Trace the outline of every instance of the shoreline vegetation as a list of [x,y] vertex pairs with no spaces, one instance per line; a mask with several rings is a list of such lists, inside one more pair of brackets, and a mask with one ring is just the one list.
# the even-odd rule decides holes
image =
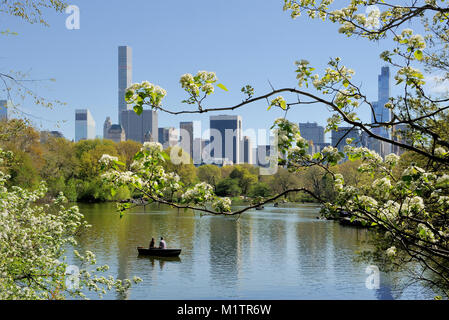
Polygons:
[[[116,157],[125,164],[124,170],[129,170],[135,154],[140,150],[142,144],[132,141],[116,143],[110,140],[97,139],[73,142],[66,139],[47,136],[42,139],[40,133],[27,121],[18,119],[0,120],[0,147],[7,151],[11,151],[15,156],[6,172],[12,177],[7,184],[32,190],[37,187],[41,181],[45,181],[49,190],[48,195],[49,199],[55,198],[62,191],[70,202],[79,202],[90,203],[112,201],[119,201],[142,196],[127,186],[123,186],[111,193],[111,187],[101,179],[101,173],[99,161],[103,154],[108,154]],[[232,198],[236,204],[241,201],[240,196],[256,200],[265,198],[280,193],[293,187],[308,187],[324,199],[330,199],[334,196],[333,185],[330,177],[316,168],[312,168],[296,173],[292,173],[280,166],[273,176],[261,176],[257,167],[247,164],[218,167],[214,165],[204,165],[196,168],[192,163],[176,165],[168,161],[164,165],[164,169],[168,172],[173,172],[180,176],[181,181],[187,188],[199,182],[205,182],[213,186],[215,193],[219,196]],[[290,202],[312,202],[313,198],[307,195],[299,193],[291,193],[284,199]],[[347,171],[356,179],[357,171],[357,163],[350,166],[346,163],[341,165],[342,172]],[[170,155],[171,147],[164,151]]]
[[[0,147],[15,154],[7,171],[11,178],[8,184],[31,190],[36,189],[41,181],[45,181],[48,188],[48,196],[42,201],[51,201],[62,191],[69,202],[80,203],[125,202],[132,203],[138,201],[142,195],[125,185],[115,190],[101,179],[101,170],[99,161],[103,154],[109,154],[116,157],[125,164],[124,170],[129,170],[135,155],[143,145],[133,141],[128,141],[117,143],[110,140],[99,139],[74,142],[66,139],[49,136],[43,136],[24,119],[0,120]],[[203,165],[197,168],[192,163],[176,165],[167,160],[164,164],[166,171],[173,172],[180,176],[181,182],[188,187],[200,182],[211,184],[217,196],[230,197],[234,206],[251,204],[263,200],[292,188],[303,187],[311,190],[323,200],[331,202],[336,198],[332,177],[319,167],[311,167],[292,173],[280,166],[274,175],[268,176],[259,175],[259,168],[249,164],[232,165],[221,167],[213,165]],[[334,166],[333,171],[342,174],[348,184],[358,186],[371,184],[374,178],[358,171],[360,161],[346,161]],[[317,204],[317,200],[306,193],[291,193],[275,202],[282,203],[292,203]],[[358,221],[346,221],[351,218],[344,214],[340,217],[318,217],[334,220],[343,220],[349,225],[359,225]],[[416,156],[405,154],[401,159],[403,167],[416,160]],[[164,151],[170,155],[171,147]]]

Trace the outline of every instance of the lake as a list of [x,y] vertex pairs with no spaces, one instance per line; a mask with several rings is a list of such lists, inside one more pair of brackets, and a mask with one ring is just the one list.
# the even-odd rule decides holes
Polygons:
[[[106,294],[105,299],[309,299],[421,299],[434,297],[415,284],[402,291],[396,288],[397,275],[380,273],[380,285],[378,289],[367,288],[366,281],[370,275],[366,272],[369,264],[355,261],[358,251],[369,249],[369,231],[341,225],[337,222],[317,219],[319,207],[312,205],[288,205],[284,207],[268,207],[260,211],[252,210],[239,217],[214,216],[160,207],[135,208],[120,219],[114,204],[79,204],[80,209],[92,227],[78,237],[81,249],[94,251],[98,264],[107,264],[111,269],[106,273],[122,279],[137,276],[144,280],[134,286],[124,296],[113,292]],[[151,236],[158,240],[163,235],[169,248],[183,248],[179,259],[155,258],[138,256],[136,246],[148,246]]]

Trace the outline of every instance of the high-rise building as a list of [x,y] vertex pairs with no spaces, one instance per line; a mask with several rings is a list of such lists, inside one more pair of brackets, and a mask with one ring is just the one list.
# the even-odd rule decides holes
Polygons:
[[314,153],[319,152],[323,149],[326,144],[324,141],[325,136],[324,135],[324,127],[320,126],[316,123],[312,123],[306,122],[308,123],[299,123],[299,127],[301,136],[308,141],[309,145],[309,155]]
[[164,149],[175,146],[178,142],[178,136],[175,128],[171,127],[166,127],[168,128],[158,128],[158,142],[161,143]]
[[253,164],[252,142],[251,141],[250,137],[246,136],[244,136],[243,139],[243,162],[249,164]]
[[53,137],[54,138],[64,138],[64,137],[62,133],[58,131],[41,131],[40,134],[40,142],[42,143],[46,143],[49,139]]
[[332,130],[331,135],[331,144],[332,146],[337,148],[340,152],[344,152],[344,148],[347,144],[345,139],[352,138],[354,142],[350,145],[357,146],[361,146],[361,135],[358,129],[357,128],[349,127],[340,127],[339,126],[338,131]]
[[[391,110],[384,107],[389,101],[391,89],[390,80],[390,71],[388,66],[386,66],[381,68],[381,73],[378,77],[378,99],[376,102],[372,102],[374,114],[372,114],[372,123],[379,122],[387,122],[391,120]],[[371,138],[371,148],[382,156],[384,156],[391,152],[391,145],[381,141],[375,141]],[[371,130],[375,134],[385,138],[390,138],[390,134],[386,127],[376,127]]]
[[[392,138],[393,140],[403,144],[409,145],[413,144],[408,136],[410,133],[410,127],[405,124],[398,124],[400,125],[395,125],[393,128]],[[400,156],[407,150],[395,145],[391,147],[391,152],[396,154],[396,155]]]
[[193,122],[180,122],[180,146],[185,152],[189,154],[192,159],[193,159],[193,138],[194,140],[193,131]]
[[108,132],[112,125],[112,123],[110,117],[107,117],[104,123],[103,132],[103,139],[109,139],[108,136]]
[[146,141],[146,136],[149,137],[150,141],[158,142],[158,115],[156,111],[148,110],[143,110],[142,115],[138,115],[132,110],[126,110],[121,112],[122,123],[122,127],[124,128],[127,140],[133,140],[142,143]]
[[312,123],[306,122],[308,123],[299,123],[299,127],[301,136],[308,141],[313,141],[314,144],[323,143],[324,143],[324,127],[320,126],[319,127],[317,123]]
[[125,97],[126,89],[131,86],[132,82],[132,48],[127,46],[119,46],[118,51],[118,122],[122,125],[122,112],[132,108],[126,103]]
[[208,157],[207,156],[207,155],[202,154],[208,150],[205,150],[207,145],[209,141],[204,139],[199,138],[195,138],[193,142],[193,157],[192,157],[194,165],[200,165],[204,163],[203,159]]
[[240,155],[243,143],[242,134],[242,120],[241,116],[227,115],[210,116],[210,141],[211,157],[216,159],[219,158],[230,161],[236,164],[240,164]]
[[112,124],[109,128],[107,132],[107,139],[111,140],[118,143],[126,140],[126,136],[125,131],[121,125],[117,124]]
[[256,153],[257,157],[257,161],[256,162],[259,167],[268,167],[270,164],[270,157],[273,152],[274,151],[272,146],[268,145],[258,145]]
[[12,108],[11,102],[7,100],[0,100],[0,120],[4,119],[9,120],[11,108]]
[[77,109],[75,112],[75,141],[95,139],[95,122],[89,110],[87,109]]

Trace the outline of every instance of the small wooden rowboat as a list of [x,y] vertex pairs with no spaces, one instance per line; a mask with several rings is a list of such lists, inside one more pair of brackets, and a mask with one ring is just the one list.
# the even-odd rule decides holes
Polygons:
[[137,249],[140,255],[156,256],[165,257],[176,257],[180,255],[181,251],[181,249],[161,249],[155,248],[151,249],[142,247],[137,247]]

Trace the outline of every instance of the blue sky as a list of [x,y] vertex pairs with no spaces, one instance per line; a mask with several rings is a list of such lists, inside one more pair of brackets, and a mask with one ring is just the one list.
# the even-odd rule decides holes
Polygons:
[[[31,119],[38,128],[60,130],[68,138],[74,138],[74,110],[78,108],[89,108],[97,123],[97,134],[102,135],[103,121],[110,115],[114,123],[117,119],[117,46],[128,45],[133,48],[133,82],[147,80],[161,86],[168,92],[164,105],[173,110],[181,110],[189,107],[180,103],[186,96],[179,85],[179,76],[185,73],[195,73],[200,70],[215,71],[220,81],[228,87],[229,93],[218,90],[209,100],[208,107],[216,107],[232,105],[242,101],[241,87],[249,83],[255,88],[257,96],[270,91],[268,80],[277,88],[296,86],[294,60],[307,59],[316,67],[318,72],[324,68],[330,57],[341,56],[344,64],[356,70],[356,79],[371,100],[377,100],[377,77],[383,64],[378,55],[385,49],[386,42],[375,43],[360,39],[347,37],[339,34],[335,25],[311,20],[304,16],[293,21],[287,12],[282,12],[283,0],[225,0],[165,1],[131,0],[75,0],[70,2],[80,8],[81,30],[67,30],[65,26],[67,15],[50,12],[46,14],[50,27],[30,25],[12,17],[0,16],[1,30],[8,29],[18,32],[19,36],[1,36],[0,70],[5,71],[11,70],[28,72],[31,79],[55,78],[57,82],[39,82],[34,89],[45,97],[65,101],[69,105],[51,110],[33,106],[29,100],[24,101],[22,108],[37,117]],[[278,110],[266,111],[267,103],[259,103],[230,113],[242,115],[244,129],[270,128],[275,118],[284,115]],[[317,122],[323,126],[329,114],[325,107],[318,105],[297,107],[289,113],[289,119],[296,122]],[[159,113],[159,127],[171,126],[178,127],[180,121],[202,120],[203,130],[208,129],[208,116],[171,116]],[[58,129],[54,121],[64,121]],[[369,120],[368,112],[361,115]]]

